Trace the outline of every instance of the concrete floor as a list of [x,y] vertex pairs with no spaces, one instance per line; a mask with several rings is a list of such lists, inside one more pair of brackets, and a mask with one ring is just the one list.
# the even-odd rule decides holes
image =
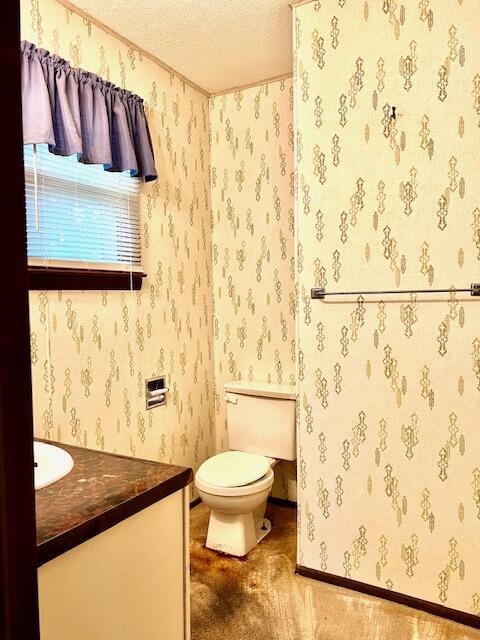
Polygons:
[[205,548],[209,512],[202,503],[191,511],[191,598],[192,640],[446,640],[480,640],[479,631],[403,606],[359,593],[294,575],[296,527],[294,509],[269,505],[267,516],[272,520],[272,532],[244,559],[231,558]]

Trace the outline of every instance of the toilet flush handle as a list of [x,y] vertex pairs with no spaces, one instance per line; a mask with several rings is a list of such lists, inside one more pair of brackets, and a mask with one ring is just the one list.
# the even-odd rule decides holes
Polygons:
[[238,399],[237,398],[233,396],[227,396],[229,395],[225,396],[225,401],[228,403],[234,404],[236,405],[238,401]]

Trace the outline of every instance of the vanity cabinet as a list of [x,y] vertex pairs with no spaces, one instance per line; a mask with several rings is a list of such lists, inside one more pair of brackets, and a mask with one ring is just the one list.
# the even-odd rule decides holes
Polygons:
[[[68,549],[61,552],[61,540],[50,538],[38,547],[42,552],[39,557],[45,561],[38,569],[41,640],[185,640],[190,637],[189,604],[189,498],[188,485],[183,487],[125,517],[121,517],[129,507],[129,501],[122,501],[113,507],[119,520],[114,524],[104,519],[112,516],[111,509],[102,510],[103,521],[96,516],[92,519],[83,520],[61,534]],[[63,492],[68,484],[76,500],[82,484],[101,484],[101,477],[82,473],[74,487],[75,478],[60,480],[56,490],[61,492],[63,504],[68,504],[68,495]],[[79,528],[88,531],[88,538],[78,543]],[[51,486],[44,490],[55,496],[55,484]],[[145,503],[145,491],[138,495]],[[108,484],[115,479],[108,478]]]

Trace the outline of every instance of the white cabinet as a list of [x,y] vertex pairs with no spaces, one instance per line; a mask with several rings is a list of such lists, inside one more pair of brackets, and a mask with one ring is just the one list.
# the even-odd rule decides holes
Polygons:
[[178,491],[137,513],[41,566],[38,570],[41,640],[188,640],[190,635],[189,606],[189,511],[187,488]]

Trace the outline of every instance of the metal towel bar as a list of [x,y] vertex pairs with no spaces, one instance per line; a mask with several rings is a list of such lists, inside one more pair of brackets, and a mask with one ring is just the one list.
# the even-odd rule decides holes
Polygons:
[[471,296],[480,297],[480,283],[472,283],[469,288],[454,288],[456,287],[437,289],[420,289],[402,290],[398,289],[394,290],[366,291],[327,291],[323,288],[319,288],[315,287],[311,289],[311,298],[323,300],[328,296],[349,296],[382,295],[408,294],[413,293],[423,294],[442,293],[470,293]]

